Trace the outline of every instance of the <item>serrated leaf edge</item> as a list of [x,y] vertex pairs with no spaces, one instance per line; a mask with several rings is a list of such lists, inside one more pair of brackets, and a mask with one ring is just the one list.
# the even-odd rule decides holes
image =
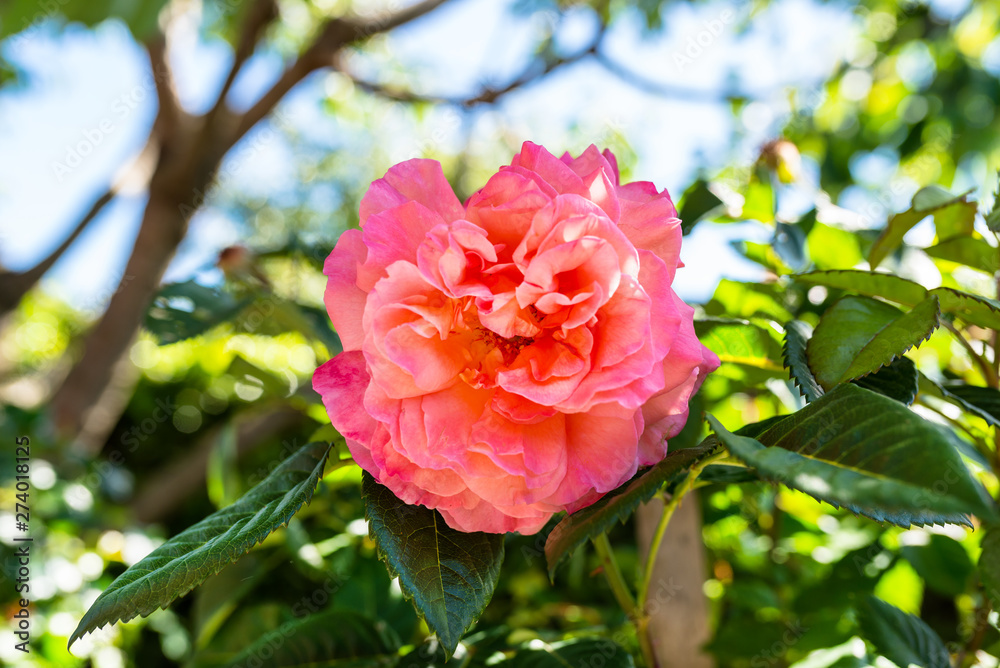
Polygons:
[[[121,616],[81,632],[87,617],[86,613],[76,629],[67,641],[67,648],[71,646],[75,641],[92,632],[120,622],[127,622],[138,617],[144,618],[158,610],[165,610],[176,600],[183,597],[202,584],[210,577],[218,574],[227,565],[237,560],[234,559],[213,572],[209,572],[204,579],[176,595],[168,603],[153,608],[145,612],[137,611],[127,616]],[[322,478],[322,468],[325,468],[332,445],[317,462],[314,468],[322,466],[315,485],[308,492],[304,501],[300,504],[290,509],[282,522],[238,555],[237,559],[249,553],[255,547],[280,528],[287,527],[293,516],[304,506],[309,504]],[[101,599],[97,598],[91,608]],[[252,489],[246,493],[252,493]]]

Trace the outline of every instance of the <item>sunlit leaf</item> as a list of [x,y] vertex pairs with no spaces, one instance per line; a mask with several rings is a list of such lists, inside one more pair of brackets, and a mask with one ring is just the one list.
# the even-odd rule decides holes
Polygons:
[[817,269],[840,269],[853,267],[864,260],[858,236],[848,231],[817,222],[807,236],[807,245],[810,258]]
[[879,297],[912,307],[927,297],[927,289],[915,282],[892,274],[857,270],[832,270],[811,272],[794,276],[794,280],[811,285],[820,285],[831,288],[844,290],[871,297]]
[[147,615],[185,594],[242,556],[271,533],[287,523],[302,506],[310,501],[323,471],[331,445],[324,443],[311,443],[301,448],[278,465],[267,478],[232,505],[216,512],[167,541],[118,577],[94,602],[70,638],[70,644],[87,633],[108,624]]
[[767,223],[774,221],[775,211],[775,198],[769,171],[762,167],[756,167],[753,172],[746,193],[741,215],[745,219],[756,220]]
[[701,320],[695,322],[695,330],[700,341],[717,355],[722,362],[752,366],[772,370],[782,370],[780,346],[771,333],[763,327],[744,320]]
[[928,294],[937,297],[941,306],[942,313],[952,314],[967,323],[988,329],[1000,329],[1000,303],[994,300],[966,293],[951,288],[941,287],[930,290]]
[[[910,209],[892,216],[881,234],[871,248],[869,255],[869,263],[872,269],[876,269],[886,257],[901,245],[904,235],[918,223],[929,215],[940,216],[943,221],[956,221],[968,216],[970,208],[973,216],[976,210],[976,203],[968,201],[967,194],[954,196],[935,186],[931,186],[922,189],[914,195]],[[942,226],[947,230],[954,229],[946,222]]]
[[780,420],[755,439],[729,433],[710,415],[709,421],[719,438],[734,455],[756,469],[761,476],[799,490],[818,499],[868,517],[902,526],[942,523],[969,523],[966,514],[973,513],[992,519],[997,513],[981,485],[974,481],[945,430],[913,413],[899,402],[850,384],[842,385],[792,415]]
[[839,300],[825,312],[807,345],[808,363],[820,385],[828,390],[838,384],[872,373],[928,338],[938,325],[939,311],[937,298],[931,297],[921,302],[906,314],[885,303],[865,297],[847,296]]
[[991,246],[983,240],[971,237],[961,237],[947,240],[923,250],[933,258],[963,265],[991,274],[1000,269],[1000,250]]

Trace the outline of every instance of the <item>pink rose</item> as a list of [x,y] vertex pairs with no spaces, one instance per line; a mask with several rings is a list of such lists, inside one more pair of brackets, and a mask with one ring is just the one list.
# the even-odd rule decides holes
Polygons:
[[536,533],[556,511],[584,508],[667,454],[667,442],[686,422],[689,398],[720,361],[695,338],[691,310],[670,288],[680,261],[681,229],[670,195],[645,181],[621,185],[614,155],[591,146],[579,158],[558,157],[527,141],[519,153],[462,206],[436,161],[417,159],[398,164],[371,185],[360,206],[360,230],[345,231],[326,262],[326,306],[345,350],[315,371],[314,386],[358,464],[405,502],[438,509],[449,525],[461,531]]

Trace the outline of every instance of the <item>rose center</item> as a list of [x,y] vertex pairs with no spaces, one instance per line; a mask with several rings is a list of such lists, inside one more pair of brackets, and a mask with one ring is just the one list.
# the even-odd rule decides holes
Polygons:
[[488,345],[500,351],[505,366],[510,366],[516,359],[521,350],[535,342],[533,338],[521,336],[503,337],[496,333],[486,328],[479,328],[478,333]]

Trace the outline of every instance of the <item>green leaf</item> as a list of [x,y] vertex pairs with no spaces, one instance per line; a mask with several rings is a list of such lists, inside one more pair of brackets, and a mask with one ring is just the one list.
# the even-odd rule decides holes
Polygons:
[[944,428],[925,420],[898,402],[852,384],[841,385],[794,414],[774,423],[755,439],[727,433],[710,415],[708,420],[731,453],[755,468],[762,477],[807,493],[816,498],[876,520],[890,522],[902,527],[950,522],[968,524],[967,512],[990,520],[997,512],[982,487],[972,478]]
[[926,545],[906,545],[900,548],[900,554],[907,560],[929,588],[949,597],[955,597],[965,592],[975,568],[965,548],[955,540],[947,536],[935,534],[931,534]]
[[807,245],[810,258],[818,269],[838,269],[852,267],[860,263],[864,260],[858,236],[852,232],[816,222],[807,237]]
[[950,656],[944,644],[931,628],[918,617],[907,613],[873,596],[869,596],[858,605],[858,620],[862,636],[874,646],[878,653],[900,666],[916,665],[922,668],[950,668]]
[[232,295],[213,288],[203,286],[192,280],[187,282],[165,285],[155,297],[145,316],[144,325],[154,336],[161,346],[197,336],[232,318],[248,304],[248,300],[237,301]]
[[918,392],[919,377],[915,364],[908,357],[899,357],[890,364],[867,376],[853,380],[852,383],[896,400],[908,405],[912,404]]
[[738,282],[723,278],[719,283],[711,300],[706,306],[706,312],[711,316],[731,318],[766,318],[781,322],[789,320],[793,318],[783,302],[787,290],[778,286]]
[[990,387],[983,387],[958,383],[938,386],[946,398],[952,399],[967,411],[978,416],[994,426],[1000,427],[1000,391]]
[[41,17],[52,18],[64,17],[68,22],[80,22],[89,27],[95,26],[109,18],[117,18],[126,24],[136,39],[141,40],[155,32],[160,11],[168,0],[151,0],[147,2],[123,2],[116,0],[61,0],[50,5],[41,5],[35,0],[13,0],[0,5],[0,38],[20,32],[28,28]]
[[[883,231],[873,245],[869,253],[869,262],[871,269],[877,268],[885,258],[902,244],[904,234],[929,215],[934,215],[936,221],[940,215],[944,221],[962,217],[969,214],[962,212],[971,206],[973,216],[975,212],[975,203],[967,201],[967,194],[953,196],[936,187],[922,188],[914,195],[910,209],[892,216]],[[948,228],[947,223],[942,223],[942,227]],[[952,208],[964,210],[956,212]]]
[[685,236],[690,233],[695,224],[723,205],[722,200],[711,191],[709,182],[703,179],[698,179],[684,191],[680,204],[679,217],[682,221],[681,226],[682,232]]
[[948,313],[961,319],[966,323],[988,329],[1000,329],[1000,305],[997,301],[966,293],[951,288],[941,287],[930,290],[928,294],[938,298],[942,313]]
[[889,363],[929,337],[939,324],[939,306],[935,296],[924,300],[906,314],[889,305],[866,297],[847,296],[840,299],[825,312],[807,345],[807,358],[819,384],[828,390],[836,385],[871,373]]
[[671,451],[662,461],[635,477],[617,490],[613,491],[592,505],[567,516],[554,527],[546,539],[545,552],[550,577],[552,577],[559,563],[587,541],[609,530],[618,522],[625,522],[638,506],[652,498],[664,483],[685,472],[717,450],[717,444],[711,444]]
[[757,220],[764,223],[774,222],[775,216],[775,198],[769,171],[764,166],[758,166],[753,170],[745,196],[745,200],[742,210],[741,217],[745,219]]
[[793,276],[794,280],[811,285],[820,285],[831,288],[844,290],[871,297],[879,297],[912,307],[926,298],[928,294],[927,289],[915,282],[892,274],[859,270],[830,270],[828,271],[817,271]]
[[978,568],[985,593],[993,603],[994,608],[1000,608],[1000,528],[991,527],[982,540],[981,546],[982,550],[979,559]]
[[721,362],[747,365],[775,371],[782,369],[780,346],[771,333],[765,328],[745,320],[721,319],[695,321],[695,331],[700,341],[720,358]]
[[808,402],[814,401],[824,394],[823,389],[816,380],[806,360],[806,346],[811,334],[807,324],[797,320],[787,322],[785,326],[785,341],[783,349],[783,358],[785,367],[789,370],[790,377]]
[[69,645],[83,635],[107,624],[147,615],[186,593],[239,558],[270,534],[288,522],[297,511],[310,500],[322,474],[331,446],[326,443],[310,443],[301,448],[282,462],[267,478],[232,505],[216,512],[167,541],[118,577],[97,599],[85,615],[69,640]]
[[466,533],[448,527],[438,512],[422,506],[411,506],[404,503],[367,473],[363,475],[362,492],[370,534],[391,574],[398,577],[403,594],[412,600],[417,611],[438,636],[449,655],[454,652],[464,634],[478,618],[491,598],[497,582],[504,555],[504,538],[502,534]]
[[931,257],[963,265],[991,274],[1000,269],[1000,262],[998,258],[999,250],[991,246],[983,240],[971,237],[958,237],[941,242],[923,250]]
[[576,638],[569,640],[549,644],[535,641],[518,649],[513,656],[494,665],[506,668],[571,668],[590,666],[605,668],[635,668],[631,654],[610,639],[600,638]]
[[303,617],[286,621],[279,627],[261,637],[226,664],[226,668],[248,668],[265,665],[277,668],[316,668],[320,666],[373,666],[386,665],[396,658],[401,644],[394,632],[383,624],[379,625],[356,611],[332,609],[307,615]]

